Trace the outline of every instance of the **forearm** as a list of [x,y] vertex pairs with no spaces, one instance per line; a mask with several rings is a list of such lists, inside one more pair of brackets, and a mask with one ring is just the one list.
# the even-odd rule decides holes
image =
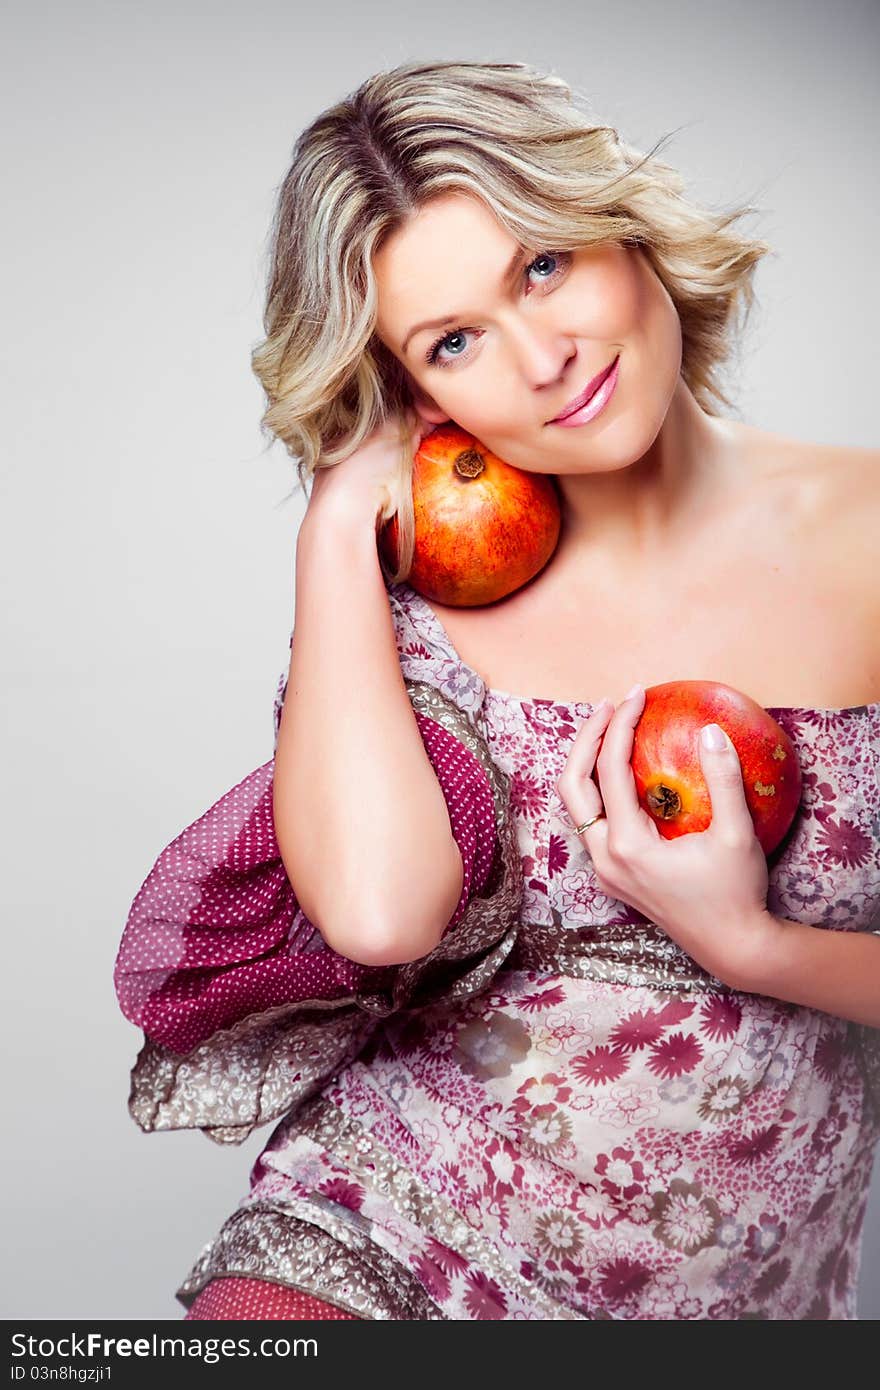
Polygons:
[[768,912],[766,916],[768,930],[745,987],[749,991],[788,1001],[880,1029],[880,936],[864,931],[835,931],[782,918]]
[[286,870],[303,909],[335,950],[365,964],[392,964],[422,956],[432,949],[455,909],[462,887],[461,857],[452,834],[444,795],[426,752],[403,680],[388,599],[378,558],[374,517],[337,496],[325,506],[310,508],[299,532],[296,565],[296,612],[290,669],[276,752],[274,806],[276,833]]

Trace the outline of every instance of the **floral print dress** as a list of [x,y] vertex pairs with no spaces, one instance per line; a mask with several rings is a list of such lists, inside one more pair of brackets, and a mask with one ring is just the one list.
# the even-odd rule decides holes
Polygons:
[[[193,1267],[177,1296],[187,1306],[213,1276],[252,1275],[301,1287],[365,1317],[447,1319],[855,1319],[861,1236],[880,1121],[877,1032],[792,1003],[732,990],[709,976],[630,905],[605,897],[554,787],[589,703],[563,704],[490,689],[458,656],[433,610],[407,584],[388,588],[403,675],[437,688],[471,719],[508,777],[523,879],[520,933],[512,953],[480,994],[387,1018],[362,1051],[291,1117],[282,1118],[252,1170],[250,1191]],[[769,906],[773,912],[834,931],[880,931],[880,704],[840,709],[772,708],[798,750],[805,790],[794,827],[770,862]]]

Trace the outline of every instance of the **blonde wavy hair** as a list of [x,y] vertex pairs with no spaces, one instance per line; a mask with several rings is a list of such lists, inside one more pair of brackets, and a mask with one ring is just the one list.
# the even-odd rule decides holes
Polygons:
[[[282,441],[293,458],[303,491],[317,468],[332,466],[349,457],[382,421],[396,413],[405,421],[413,402],[406,370],[376,337],[377,288],[371,260],[386,239],[434,196],[456,190],[478,196],[524,248],[573,249],[616,242],[641,247],[677,308],[682,330],[682,376],[702,409],[713,416],[732,404],[721,388],[718,374],[754,302],[752,279],[757,262],[772,248],[743,234],[733,226],[752,206],[718,212],[700,207],[682,196],[683,178],[653,151],[646,155],[622,142],[614,128],[595,124],[582,97],[562,79],[522,63],[410,62],[370,77],[354,93],[326,110],[300,135],[280,191],[271,232],[270,271],[264,319],[265,339],[252,352],[252,365],[268,399],[260,430]],[[392,583],[407,579],[413,555],[412,461],[403,447],[403,427],[398,494],[398,569],[385,575]]]

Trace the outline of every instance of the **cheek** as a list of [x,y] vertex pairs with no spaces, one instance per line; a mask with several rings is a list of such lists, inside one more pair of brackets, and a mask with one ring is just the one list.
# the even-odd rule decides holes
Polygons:
[[497,372],[487,360],[489,355],[484,351],[474,363],[461,369],[451,368],[448,373],[438,372],[432,383],[433,396],[438,405],[463,428],[479,437],[484,433],[497,433],[511,417],[510,409],[499,386]]
[[635,313],[642,332],[650,344],[660,355],[659,360],[668,362],[675,358],[675,375],[680,364],[681,346],[681,326],[677,311],[667,291],[655,273],[645,264],[634,285],[635,299]]
[[614,269],[605,282],[605,292],[602,305],[606,318],[609,334],[619,340],[642,338],[653,346],[667,348],[678,329],[677,313],[663,285],[643,257],[633,252],[625,253],[617,251],[613,263]]
[[590,327],[592,336],[614,342],[627,339],[643,330],[647,315],[651,312],[650,297],[645,293],[646,288],[640,277],[624,264],[613,274],[603,277],[589,287]]
[[647,330],[651,356],[658,378],[658,388],[669,398],[675,390],[680,375],[682,362],[682,338],[681,325],[676,308],[663,290],[662,296],[653,300],[653,317]]
[[593,262],[587,262],[574,292],[586,309],[582,317],[582,328],[586,335],[610,343],[642,343],[652,354],[659,352],[665,362],[680,350],[680,326],[677,313],[667,292],[645,257],[618,247],[610,247]]

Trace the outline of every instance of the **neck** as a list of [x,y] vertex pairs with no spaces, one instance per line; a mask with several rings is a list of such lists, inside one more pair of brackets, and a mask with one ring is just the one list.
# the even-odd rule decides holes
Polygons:
[[695,522],[708,518],[737,481],[733,463],[732,435],[735,425],[708,415],[701,409],[681,377],[659,433],[646,452],[632,464],[606,471],[556,475],[562,501],[563,523],[559,546],[560,557],[595,558],[605,569],[624,574],[656,564],[657,556],[690,532]]

